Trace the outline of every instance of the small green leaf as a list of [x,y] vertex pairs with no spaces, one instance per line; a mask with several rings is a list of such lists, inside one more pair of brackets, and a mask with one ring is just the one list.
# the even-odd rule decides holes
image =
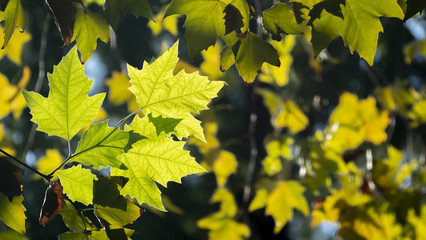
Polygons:
[[56,172],[60,180],[63,190],[72,201],[78,201],[86,205],[92,204],[93,196],[93,182],[96,178],[89,169],[83,169],[80,164],[65,170],[61,170]]
[[23,32],[25,29],[26,21],[20,0],[10,0],[8,3],[4,12],[0,11],[0,21],[1,21],[5,20],[4,31],[4,42],[2,46],[2,50],[7,45],[12,35],[15,30],[16,26],[20,27]]
[[0,220],[2,221],[11,228],[20,233],[24,234],[26,230],[25,225],[25,218],[26,220],[25,212],[26,210],[22,203],[24,199],[22,195],[13,197],[12,202],[4,195],[0,192]]
[[160,135],[161,132],[164,132],[166,134],[173,133],[176,126],[180,123],[182,119],[167,118],[163,118],[161,115],[157,117],[153,117],[152,114],[149,114],[148,117],[149,121],[155,126],[157,135]]
[[126,166],[128,170],[114,169],[111,170],[111,175],[116,176],[122,176],[130,179],[121,190],[121,194],[125,195],[128,194],[132,197],[137,199],[139,203],[146,203],[161,210],[165,210],[161,202],[161,194],[154,181],[164,186],[170,181],[174,181],[180,183],[180,179],[185,176],[190,174],[203,172],[206,171],[193,160],[188,151],[183,150],[184,142],[180,142],[174,141],[163,134],[161,137],[150,139],[144,139],[139,141],[133,145],[131,150],[126,153],[119,156],[119,158]]
[[106,167],[110,166],[119,168],[122,162],[117,159],[117,156],[125,152],[125,149],[129,141],[129,133],[124,132],[117,128],[108,127],[108,120],[98,124],[91,125],[82,137],[74,154],[72,161],[79,162],[85,165],[93,166],[94,168],[99,169],[103,166]]
[[304,33],[300,27],[297,22],[293,11],[288,5],[284,3],[278,2],[273,7],[266,10],[262,13],[263,18],[263,23],[266,30],[271,33],[273,39],[278,41],[282,40],[281,33],[290,34],[299,34]]
[[225,35],[225,14],[224,12],[226,5],[222,0],[173,0],[167,9],[164,18],[171,15],[178,14],[188,15],[184,24],[185,32],[185,37],[187,38],[188,46],[188,52],[190,57],[195,57],[196,54],[206,49],[210,46],[215,44],[217,37]]
[[241,43],[239,47],[238,52],[236,59],[236,65],[239,73],[247,84],[252,84],[260,70],[263,63],[267,62],[275,66],[279,66],[280,64],[279,57],[276,50],[268,43],[260,38],[254,33],[248,32],[246,37],[241,39]]
[[175,128],[177,138],[187,137],[193,135],[201,140],[205,141],[203,131],[200,125],[200,121],[194,118],[192,114],[196,114],[205,109],[212,98],[216,97],[217,93],[223,86],[225,82],[217,81],[209,81],[207,77],[199,75],[198,72],[188,74],[183,70],[173,76],[173,71],[178,61],[178,41],[171,48],[149,65],[146,61],[141,71],[128,65],[128,70],[132,85],[129,89],[135,94],[137,101],[143,112],[147,115],[151,113],[153,118],[161,115],[166,118],[183,119]]
[[22,92],[33,116],[32,121],[38,124],[38,130],[43,131],[51,135],[56,135],[69,140],[81,129],[95,118],[105,97],[105,93],[100,94],[90,97],[88,97],[92,81],[88,81],[87,77],[84,73],[84,67],[79,61],[76,47],[74,47],[62,60],[56,67],[55,65],[53,74],[48,74],[49,83],[51,88],[48,99],[37,93],[24,91]]
[[74,32],[72,37],[71,42],[76,40],[77,47],[81,54],[81,59],[84,64],[91,56],[92,52],[96,49],[98,38],[106,43],[109,41],[110,35],[110,31],[109,26],[105,19],[100,15],[83,10],[78,10],[75,15]]

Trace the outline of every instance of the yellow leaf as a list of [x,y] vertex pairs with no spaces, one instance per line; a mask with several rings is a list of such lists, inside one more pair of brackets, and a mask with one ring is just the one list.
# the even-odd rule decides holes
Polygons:
[[269,193],[268,193],[267,189],[262,188],[257,191],[255,196],[250,205],[248,209],[249,212],[252,212],[258,209],[260,209],[266,206],[267,201]]
[[295,35],[288,35],[280,42],[274,41],[270,41],[273,47],[277,50],[279,57],[281,63],[279,67],[266,63],[262,65],[262,71],[260,75],[259,74],[259,79],[264,82],[271,83],[271,84],[275,82],[278,86],[282,87],[288,84],[289,79],[289,75],[292,63],[293,63],[293,59],[290,53],[293,48],[295,44]]
[[167,30],[169,32],[174,36],[177,36],[178,32],[177,24],[179,16],[177,15],[168,16],[166,19],[163,19],[166,7],[165,6],[158,14],[154,16],[154,19],[149,21],[148,23],[148,27],[151,28],[152,33],[154,36],[158,36],[163,30]]
[[[15,29],[11,39],[8,44],[4,49],[0,49],[0,59],[4,56],[6,56],[13,62],[18,65],[21,65],[21,55],[23,47],[24,44],[30,40],[31,40],[31,35],[25,32],[20,32],[19,29]],[[0,45],[3,45],[4,41],[4,37],[3,28],[0,24]]]
[[374,98],[370,97],[360,102],[360,113],[363,120],[365,124],[366,132],[366,140],[373,143],[377,145],[386,140],[387,139],[387,135],[385,131],[389,123],[389,113],[386,111],[379,113],[376,106],[376,102]]
[[413,226],[416,238],[414,239],[421,240],[426,240],[426,205],[422,205],[421,207],[420,216],[416,216],[415,211],[412,209],[409,210],[407,216],[407,222]]
[[236,215],[237,211],[237,206],[233,194],[228,191],[228,190],[224,188],[220,188],[215,191],[215,192],[210,200],[211,203],[220,203],[220,210],[214,215],[228,217],[233,217]]
[[359,116],[359,104],[357,96],[353,94],[346,92],[340,96],[340,97],[338,106],[335,108],[329,119],[330,123],[338,123],[354,127],[358,126],[361,124],[361,120]]
[[[343,154],[343,152],[349,149],[354,149],[358,147],[365,139],[365,130],[361,129],[357,131],[356,128],[341,126],[337,125],[340,126],[333,132],[329,134],[328,138],[324,144],[328,148],[338,153]],[[334,127],[332,125],[331,129]],[[328,131],[333,131],[332,129]]]
[[[64,160],[61,154],[58,150],[54,149],[47,149],[46,151],[46,155],[40,158],[36,163],[36,167],[41,173],[48,174],[51,172],[60,165],[63,161]],[[37,174],[33,174],[33,178],[36,179],[41,179],[41,177]],[[53,179],[57,179],[56,173]]]
[[380,240],[381,239],[385,240],[386,239],[396,239],[402,235],[402,229],[401,225],[397,224],[395,220],[396,220],[394,213],[390,213],[384,212],[385,213],[376,212],[374,208],[370,207],[367,211],[368,219],[360,217],[354,219],[353,228],[357,234],[368,239]]
[[4,194],[0,192],[0,220],[13,229],[18,232],[22,234],[26,233],[25,220],[26,218],[25,213],[26,209],[22,203],[24,199],[22,195],[14,196],[11,202]]
[[226,239],[235,240],[242,240],[248,238],[250,235],[250,229],[244,224],[237,222],[232,219],[225,217],[220,217],[213,215],[215,216],[208,216],[198,220],[197,225],[199,228],[208,229],[210,230],[208,234],[209,240],[222,240]]
[[125,74],[120,73],[113,70],[112,74],[112,78],[106,79],[106,84],[109,88],[108,100],[114,105],[120,105],[129,100],[134,95],[128,89],[131,85],[129,81],[131,79]]
[[395,110],[397,107],[393,97],[393,91],[391,87],[384,87],[380,88],[377,88],[375,92],[379,102],[382,104],[385,109],[390,110]]
[[203,50],[201,53],[204,59],[200,66],[200,73],[203,75],[207,75],[210,79],[215,80],[220,78],[223,74],[220,70],[220,54],[222,46],[218,43],[214,44],[216,45],[210,46],[207,50]]
[[281,171],[282,167],[282,165],[281,161],[279,157],[269,156],[268,156],[262,161],[263,169],[267,174],[267,175],[272,176],[276,174]]
[[265,89],[257,90],[257,93],[263,96],[265,105],[268,109],[271,115],[271,120],[273,125],[278,128],[283,128],[288,127],[290,134],[295,134],[305,129],[309,122],[308,118],[304,114],[299,108],[294,101],[288,100],[284,102],[280,97],[280,96],[273,92]]
[[16,86],[10,85],[8,80],[6,76],[0,73],[0,119],[8,115],[11,111],[10,101],[12,101],[12,100],[17,93],[18,92],[18,88]]
[[223,187],[225,184],[227,180],[230,175],[236,172],[238,165],[238,163],[234,155],[228,151],[222,150],[219,154],[215,161],[213,163],[213,170],[216,176],[217,182],[218,187]]
[[275,225],[274,232],[275,234],[279,233],[288,221],[292,220],[293,216],[293,209],[297,209],[305,215],[308,215],[309,211],[308,203],[303,195],[304,187],[295,181],[279,181],[274,189],[268,197],[266,205],[266,209],[265,213],[273,217],[275,221]]
[[281,107],[281,111],[276,118],[274,122],[276,126],[283,127],[288,127],[290,134],[295,134],[303,130],[308,126],[309,120],[299,108],[294,101],[290,100],[287,100]]

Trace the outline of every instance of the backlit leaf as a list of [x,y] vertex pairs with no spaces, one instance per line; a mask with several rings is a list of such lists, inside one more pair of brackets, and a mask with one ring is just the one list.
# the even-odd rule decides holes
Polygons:
[[263,11],[262,16],[263,23],[266,30],[271,33],[273,39],[278,41],[281,40],[281,33],[290,34],[299,34],[304,33],[300,27],[297,23],[293,10],[286,4],[281,2],[277,2],[273,7]]
[[303,195],[304,189],[298,182],[292,181],[279,181],[276,186],[274,190],[269,195],[267,200],[265,213],[272,216],[274,218],[275,224],[274,233],[278,234],[288,221],[292,220],[293,216],[293,209],[297,209],[305,215],[308,215],[309,211],[308,203]]
[[277,52],[270,44],[260,38],[255,34],[251,32],[247,32],[247,34],[241,41],[236,58],[236,65],[240,75],[246,83],[251,84],[255,79],[261,68],[263,63],[266,62],[271,64],[275,66],[280,66],[280,61]]
[[110,33],[109,25],[104,18],[100,15],[83,10],[78,10],[75,15],[74,32],[72,37],[71,42],[76,40],[76,44],[78,49],[81,54],[81,60],[84,64],[91,56],[92,52],[96,49],[98,37],[102,41],[106,43],[109,41]]
[[[384,30],[380,22],[379,17],[393,17],[403,19],[404,15],[400,7],[395,0],[375,1],[361,0],[347,0],[342,4],[336,0],[334,8],[339,8],[343,17],[335,15],[321,8],[318,18],[310,19],[315,30],[312,39],[313,47],[317,55],[322,49],[327,47],[329,42],[338,36],[342,36],[343,40],[349,47],[352,53],[355,51],[372,66],[376,51],[378,39],[378,34]],[[305,3],[311,0],[297,0],[296,2]]]
[[23,32],[25,29],[26,21],[20,0],[9,0],[5,10],[0,12],[0,21],[1,21],[5,20],[4,31],[3,30],[4,36],[4,41],[2,45],[2,49],[6,47],[11,37],[14,32],[16,27],[19,27]]
[[22,195],[13,197],[12,202],[4,195],[0,192],[0,220],[4,222],[8,226],[18,232],[24,234],[26,230],[25,225],[25,218],[26,220],[25,212],[26,210],[22,203],[24,199]]
[[66,193],[69,198],[73,201],[78,201],[86,205],[92,204],[93,196],[92,191],[93,193],[93,180],[96,179],[96,176],[92,174],[89,169],[83,169],[80,164],[79,166],[74,166],[68,169],[60,170],[56,172],[60,180],[63,187],[63,192]]
[[120,130],[119,128],[113,128],[108,126],[108,120],[101,123],[91,125],[82,137],[74,154],[75,157],[71,160],[87,165],[92,166],[97,169],[101,169],[101,166],[108,167],[108,166],[115,167],[120,167],[121,163],[117,158],[117,156],[123,153],[125,148],[129,141],[129,134]]
[[141,209],[132,203],[132,201],[126,199],[127,206],[125,210],[120,210],[122,209],[105,206],[95,204],[95,213],[97,217],[101,218],[109,223],[109,228],[113,229],[120,228],[126,225],[134,222],[141,214]]
[[172,181],[180,183],[180,179],[185,176],[191,174],[205,171],[202,167],[197,164],[187,151],[183,150],[184,142],[180,142],[174,141],[163,134],[162,137],[151,139],[143,139],[132,145],[132,148],[126,153],[119,156],[119,158],[127,168],[127,170],[115,169],[114,167],[111,171],[111,175],[116,176],[121,176],[129,178],[128,182],[121,190],[121,194],[125,195],[129,194],[132,198],[136,198],[140,204],[145,202],[152,206],[161,210],[165,210],[161,202],[161,193],[155,182],[167,187],[167,182]]
[[211,79],[219,79],[222,75],[222,73],[220,69],[220,56],[221,46],[218,42],[215,46],[211,46],[206,50],[204,50],[201,52],[204,59],[200,66],[200,73],[204,75],[206,75]]
[[167,9],[165,14],[165,18],[171,15],[178,14],[188,15],[184,25],[185,30],[185,36],[187,39],[189,56],[193,57],[202,50],[206,49],[210,46],[215,44],[217,37],[225,35],[225,21],[224,19],[225,15],[224,11],[226,4],[221,0],[173,0]]
[[221,150],[218,156],[213,163],[213,167],[212,167],[214,174],[215,172],[218,187],[223,187],[225,184],[227,180],[230,175],[236,172],[238,165],[238,163],[234,155],[230,152],[223,150]]
[[177,62],[178,43],[175,43],[170,49],[150,64],[144,62],[142,71],[128,65],[129,75],[131,79],[132,87],[129,88],[136,96],[138,102],[145,115],[152,113],[153,118],[161,115],[168,118],[183,119],[175,128],[176,134],[179,138],[186,137],[193,135],[201,140],[205,140],[200,123],[191,113],[196,114],[205,109],[212,98],[216,97],[217,93],[223,86],[225,82],[215,81],[210,81],[205,77],[201,76],[197,73],[188,74],[182,71],[173,76],[173,70]]
[[[7,46],[6,46],[0,50],[0,59],[4,56],[6,56],[13,62],[18,65],[22,64],[21,63],[21,55],[24,44],[30,40],[31,40],[31,35],[26,32],[21,32],[17,29],[15,29],[13,34],[10,39],[13,40],[9,42]],[[0,25],[0,43],[2,46],[4,42],[3,33],[3,29]]]
[[91,86],[91,82],[84,73],[84,67],[79,61],[76,47],[74,47],[54,69],[53,74],[48,74],[49,82],[51,89],[47,99],[38,93],[23,91],[24,96],[27,102],[33,116],[32,121],[38,124],[38,130],[43,131],[51,135],[56,135],[69,140],[82,128],[96,117],[105,96],[105,93],[100,94],[90,97],[88,95]]

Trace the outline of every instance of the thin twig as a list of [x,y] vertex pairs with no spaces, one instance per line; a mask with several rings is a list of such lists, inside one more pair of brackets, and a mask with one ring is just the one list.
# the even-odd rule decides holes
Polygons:
[[[111,26],[110,29],[110,45],[111,49],[117,52],[117,36],[113,28]],[[124,61],[120,58],[119,57],[120,68],[122,73],[127,74],[128,74],[127,70],[127,66],[125,61]]]
[[[47,42],[47,36],[49,28],[50,20],[50,15],[46,14],[43,25],[41,41],[40,46],[40,50],[38,60],[39,66],[39,72],[38,76],[34,90],[34,92],[39,93],[43,84],[45,76],[45,57]],[[33,123],[28,137],[28,140],[22,155],[22,159],[25,159],[28,152],[31,148],[34,142],[34,140],[36,132],[36,127],[37,127],[35,123]]]
[[39,175],[45,179],[50,182],[50,179],[53,177],[40,173],[39,171],[28,165],[24,162],[18,159],[6,152],[2,149],[0,147],[0,152],[2,153],[11,159],[15,161],[25,167],[29,169],[35,173]]

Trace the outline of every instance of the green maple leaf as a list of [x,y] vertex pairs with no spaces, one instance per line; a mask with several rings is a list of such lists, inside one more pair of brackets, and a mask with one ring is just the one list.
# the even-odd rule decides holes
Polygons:
[[273,65],[278,66],[280,65],[279,57],[276,50],[268,43],[260,38],[255,34],[251,32],[247,32],[246,37],[241,39],[241,44],[240,44],[236,58],[236,66],[239,72],[239,73],[246,83],[252,83],[255,79],[257,75],[260,70],[263,63],[267,62]]
[[7,4],[5,11],[3,12],[0,11],[0,21],[1,21],[5,20],[4,33],[4,42],[2,48],[3,49],[8,43],[16,27],[16,26],[20,27],[23,32],[25,29],[26,21],[20,0],[10,0]]
[[118,24],[120,13],[127,14],[131,14],[137,17],[144,17],[149,19],[153,19],[153,16],[150,5],[148,0],[105,0],[104,9],[104,13],[108,23],[110,23],[114,30],[116,30]]
[[161,115],[166,118],[183,119],[175,128],[176,134],[179,138],[186,137],[193,135],[201,140],[205,141],[204,135],[199,120],[195,119],[191,113],[197,114],[202,110],[207,109],[207,105],[211,99],[217,96],[217,92],[223,87],[224,82],[218,81],[211,81],[206,77],[199,75],[198,72],[188,74],[183,70],[173,76],[173,71],[178,61],[178,41],[172,47],[151,64],[144,62],[142,71],[128,65],[128,70],[132,85],[129,89],[135,94],[138,103],[145,115],[152,114],[152,118]]
[[7,197],[0,192],[0,220],[2,221],[11,228],[20,233],[24,234],[26,230],[25,225],[25,218],[26,220],[25,212],[26,210],[22,203],[24,199],[22,195],[13,197],[12,201],[9,201],[8,197]]
[[304,33],[300,27],[297,23],[294,13],[288,5],[284,3],[278,2],[273,7],[263,11],[262,16],[264,26],[267,31],[271,33],[273,40],[281,40],[280,33],[293,34],[299,34]]
[[117,158],[117,156],[125,152],[125,148],[129,142],[129,133],[124,132],[117,128],[108,127],[108,120],[101,123],[92,125],[89,127],[82,137],[72,160],[87,165],[92,166],[97,169],[101,169],[101,166],[108,167],[108,166],[120,168],[121,162]]
[[93,200],[93,182],[96,178],[96,176],[92,174],[89,169],[83,169],[80,164],[65,170],[61,170],[56,172],[60,180],[61,184],[63,188],[63,192],[66,193],[69,198],[74,201],[78,201],[86,205],[92,204]]
[[81,54],[81,59],[84,64],[91,56],[92,52],[96,49],[98,38],[106,43],[109,41],[110,33],[109,25],[104,18],[100,15],[94,13],[88,12],[86,14],[85,10],[80,10],[76,12],[75,19],[73,35],[71,41],[76,40],[76,45]]
[[[320,15],[316,16],[310,20],[314,28],[312,36],[312,41],[315,53],[318,54],[322,49],[326,48],[331,41],[336,37],[341,36],[346,44],[349,45],[351,52],[357,51],[361,57],[365,59],[372,66],[376,51],[378,39],[378,34],[384,30],[378,17],[393,17],[403,19],[405,15],[396,0],[373,1],[365,0],[346,0],[343,5],[336,1],[335,5],[325,6],[329,9],[336,9],[340,7],[342,17],[337,14],[333,14],[324,8],[319,7],[321,3],[312,6],[320,8]],[[312,1],[297,0],[297,2],[308,5],[312,5]],[[312,15],[313,11],[309,14]]]
[[163,134],[160,137],[152,139],[143,139],[132,145],[132,148],[126,153],[119,156],[119,158],[127,168],[126,170],[112,168],[111,175],[116,176],[122,176],[130,179],[121,190],[121,194],[125,195],[129,194],[131,197],[136,198],[139,203],[147,203],[152,206],[164,211],[164,207],[161,201],[161,193],[154,182],[156,182],[166,187],[168,181],[172,181],[180,183],[180,179],[185,176],[190,174],[203,172],[205,171],[201,166],[197,164],[187,151],[183,150],[184,142],[174,141]]
[[51,135],[56,135],[69,140],[81,129],[95,118],[105,97],[105,93],[100,94],[90,97],[88,97],[92,81],[88,81],[87,77],[84,73],[84,67],[79,61],[76,47],[74,47],[62,60],[54,69],[53,74],[48,74],[50,89],[49,97],[45,98],[39,93],[23,91],[23,94],[33,116],[32,121],[38,124],[38,130],[43,131]]
[[187,39],[189,56],[193,58],[196,54],[212,45],[214,45],[218,36],[225,36],[225,15],[224,11],[227,4],[223,1],[213,0],[173,0],[167,9],[164,18],[171,15],[178,14],[183,14],[188,16],[183,26],[186,28],[185,35]]

